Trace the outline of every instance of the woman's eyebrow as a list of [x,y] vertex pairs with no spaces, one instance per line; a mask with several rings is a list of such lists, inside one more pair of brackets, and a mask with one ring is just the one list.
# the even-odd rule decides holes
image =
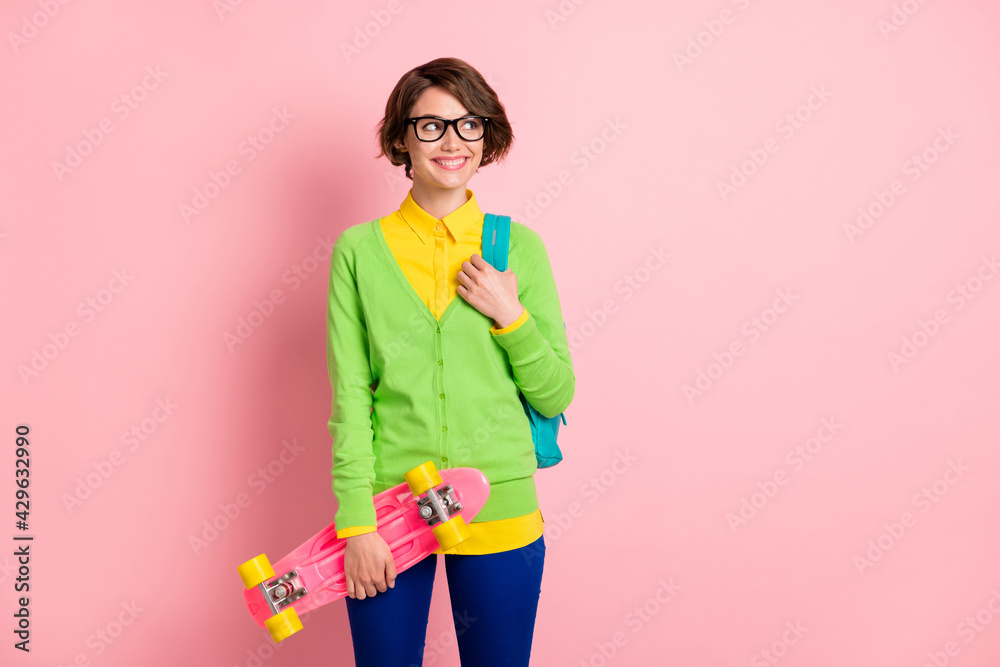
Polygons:
[[443,116],[439,116],[431,114],[425,114],[421,115],[413,116],[413,118],[439,118],[445,120],[452,120],[469,116],[475,115],[470,112],[466,112],[462,114],[453,118],[447,118]]

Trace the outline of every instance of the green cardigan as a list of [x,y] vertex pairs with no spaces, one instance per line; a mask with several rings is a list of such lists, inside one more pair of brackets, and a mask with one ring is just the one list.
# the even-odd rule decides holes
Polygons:
[[491,481],[490,497],[475,522],[514,518],[539,509],[533,475],[537,467],[528,419],[518,397],[518,389],[541,414],[552,418],[565,410],[573,399],[575,379],[556,286],[544,244],[536,231],[512,221],[508,267],[516,274],[520,301],[530,315],[522,325],[502,335],[491,332],[494,322],[456,294],[438,321],[410,285],[384,238],[378,219],[346,228],[339,236],[332,250],[327,319],[328,367],[333,396],[329,428],[332,438],[332,486],[338,505],[335,520],[337,530],[360,525],[377,525],[372,496],[403,482],[405,472],[430,459],[438,468],[477,467]]

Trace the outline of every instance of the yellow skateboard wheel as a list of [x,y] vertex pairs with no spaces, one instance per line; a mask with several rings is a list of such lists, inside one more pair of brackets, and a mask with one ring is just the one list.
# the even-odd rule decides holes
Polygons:
[[442,549],[446,551],[452,548],[470,537],[470,532],[468,527],[461,515],[457,515],[448,521],[436,525],[431,529]]
[[265,554],[262,554],[238,566],[238,571],[247,589],[252,589],[261,583],[269,580],[275,577],[275,573],[268,559]]
[[301,621],[293,607],[289,606],[276,615],[265,620],[265,625],[276,644],[303,628]]
[[410,489],[414,496],[418,497],[429,489],[442,484],[443,482],[433,462],[428,461],[405,473],[404,477]]

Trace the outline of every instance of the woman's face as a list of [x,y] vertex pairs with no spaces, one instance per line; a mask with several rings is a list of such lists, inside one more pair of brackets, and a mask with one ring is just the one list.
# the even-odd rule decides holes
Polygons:
[[[425,142],[417,139],[413,125],[407,127],[404,141],[397,143],[397,147],[406,150],[410,156],[414,184],[423,187],[464,190],[468,182],[480,166],[484,140],[466,141],[458,137],[454,126],[449,126],[443,137],[433,142]],[[415,118],[423,116],[434,116],[449,120],[466,116],[470,113],[455,96],[439,86],[432,86],[423,92],[411,109],[408,118]],[[461,160],[461,164],[455,165],[455,160]]]

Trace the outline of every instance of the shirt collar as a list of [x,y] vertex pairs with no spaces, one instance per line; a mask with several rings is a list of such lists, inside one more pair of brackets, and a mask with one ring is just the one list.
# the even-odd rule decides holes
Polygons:
[[[466,193],[467,201],[457,209],[440,220],[451,235],[454,241],[459,241],[471,230],[475,227],[481,228],[484,220],[484,215],[480,208],[472,191],[467,188]],[[404,221],[420,239],[422,243],[426,243],[433,235],[434,229],[439,220],[422,209],[413,199],[411,189],[400,206],[400,212]]]

